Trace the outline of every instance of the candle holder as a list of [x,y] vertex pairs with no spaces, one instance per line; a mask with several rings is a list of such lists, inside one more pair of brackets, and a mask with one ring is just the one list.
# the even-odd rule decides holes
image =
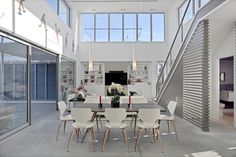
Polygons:
[[99,108],[102,108],[103,106],[102,102],[101,104],[100,102],[98,105]]

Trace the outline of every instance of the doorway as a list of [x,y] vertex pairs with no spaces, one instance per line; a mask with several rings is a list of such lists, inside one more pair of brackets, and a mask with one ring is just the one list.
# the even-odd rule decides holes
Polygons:
[[220,118],[225,122],[233,125],[234,123],[234,57],[232,56],[224,58],[222,58],[220,60],[220,86],[220,101]]

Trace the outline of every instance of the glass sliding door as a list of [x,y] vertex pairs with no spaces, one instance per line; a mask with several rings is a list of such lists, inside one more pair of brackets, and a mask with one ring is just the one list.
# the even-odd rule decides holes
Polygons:
[[31,100],[32,98],[31,107],[31,116],[32,122],[36,121],[44,116],[56,111],[57,88],[57,56],[37,48],[32,48],[31,70]]
[[3,135],[12,130],[27,123],[28,123],[27,93],[27,46],[10,39],[0,36],[0,136]]

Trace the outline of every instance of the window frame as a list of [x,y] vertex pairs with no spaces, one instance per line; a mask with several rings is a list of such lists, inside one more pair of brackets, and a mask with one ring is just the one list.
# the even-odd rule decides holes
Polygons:
[[[83,12],[80,14],[81,20],[83,20],[82,17],[84,14],[93,14],[94,16],[94,40],[92,41],[83,41],[83,35],[82,31],[83,25],[81,21],[81,24],[80,42],[85,43],[122,43],[131,43],[135,42],[146,43],[165,43],[166,41],[166,13],[164,12]],[[108,14],[108,41],[101,41],[97,42],[96,39],[96,14]],[[140,14],[149,14],[150,16],[150,41],[138,41],[138,15]],[[122,40],[120,41],[111,41],[110,38],[110,15],[112,14],[121,14],[122,16]],[[124,38],[124,15],[126,14],[135,14],[136,16],[136,40],[134,41],[125,41]],[[152,15],[155,14],[159,14],[163,15],[163,22],[164,34],[163,41],[153,41],[152,39],[153,34],[152,25]]]
[[[192,10],[191,8],[192,16],[191,14],[192,17],[191,18],[186,20],[185,22],[183,19],[183,24],[187,23],[188,22],[194,17],[195,13],[195,0],[191,0],[190,4],[191,3],[193,3],[188,6],[192,5]],[[187,3],[187,5],[189,0],[185,0],[185,1],[181,3],[181,4],[178,8],[178,25],[180,25],[182,18],[183,18],[180,13],[180,9],[182,8],[185,3]],[[185,19],[188,12],[188,9],[185,16]],[[185,8],[183,13],[184,13],[186,8]]]
[[[64,23],[69,27],[71,27],[71,8],[68,3],[64,0],[55,0],[57,1],[56,4],[57,5],[56,8],[56,10],[57,8],[56,13],[62,22]],[[65,4],[66,8],[67,10],[68,8],[68,21],[67,22],[62,19],[60,15],[60,1]],[[49,7],[55,12],[55,11],[50,5],[48,1],[49,0],[46,0]]]
[[88,41],[83,41],[83,20],[82,15],[84,15],[82,12],[81,17],[81,30],[80,35],[81,33],[80,41],[83,42],[97,42],[95,41],[96,37],[96,30],[95,32],[96,28],[96,16],[95,18],[96,15],[92,13],[85,13],[86,15],[90,14],[88,15],[93,15],[92,22],[93,20],[93,28],[90,29],[93,29],[93,39]]
[[[110,14],[108,13],[98,13],[94,14],[94,41],[98,43],[106,42],[110,42],[109,35],[110,37],[109,31],[110,29],[109,24],[110,18]],[[97,41],[97,15],[103,15],[101,14],[106,15],[107,15],[107,41]]]
[[[121,13],[116,13],[118,12],[114,13],[109,13],[109,20],[108,18],[109,22],[108,25],[109,23],[109,31],[107,32],[109,32],[108,36],[109,38],[108,42],[112,43],[116,43],[117,42],[117,43],[124,42],[124,34],[123,30],[124,26],[124,19],[123,15],[125,14]],[[121,41],[115,41],[111,41],[111,15],[110,17],[111,14],[114,15],[121,15]]]
[[[163,12],[156,12],[158,13],[154,12],[152,13],[151,14],[151,42],[158,43],[165,43],[166,41],[166,14]],[[162,14],[164,18],[163,22],[164,26],[163,24],[164,32],[164,36],[163,41],[153,41],[153,27],[152,29],[153,21],[153,17],[152,19],[153,14]]]

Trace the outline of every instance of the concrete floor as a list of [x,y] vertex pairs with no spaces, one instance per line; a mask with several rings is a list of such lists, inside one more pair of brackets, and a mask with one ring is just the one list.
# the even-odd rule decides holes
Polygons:
[[222,122],[224,121],[212,122],[212,123],[210,132],[203,132],[198,128],[181,119],[177,118],[177,128],[180,140],[181,141],[177,142],[174,134],[167,134],[167,130],[166,123],[162,123],[161,126],[162,137],[164,144],[164,153],[161,153],[159,143],[151,144],[148,137],[142,137],[140,146],[136,153],[134,152],[135,136],[131,127],[126,128],[130,139],[129,140],[128,148],[123,142],[122,135],[119,130],[113,130],[111,133],[110,141],[107,145],[105,152],[101,152],[101,147],[103,138],[104,128],[100,129],[98,133],[96,131],[96,138],[98,141],[96,144],[96,152],[92,152],[89,135],[86,139],[84,143],[76,142],[76,138],[74,137],[71,143],[70,152],[66,152],[66,146],[71,128],[70,124],[67,125],[66,134],[62,134],[62,128],[59,137],[59,141],[55,142],[55,136],[57,128],[59,122],[58,117],[58,112],[42,120],[27,128],[0,142],[0,157],[30,157],[34,156],[41,157],[79,157],[77,156],[86,157],[121,157],[119,156],[128,157],[178,157],[236,157],[236,129],[232,128],[229,124]]
[[[5,128],[1,128],[0,131],[0,135],[2,135],[17,127],[22,126],[22,125],[27,123],[27,105],[26,103],[18,102],[14,102],[5,104],[8,108],[10,106],[13,108],[15,108],[15,112],[13,114],[13,118],[9,120],[8,124]],[[56,103],[54,102],[50,102],[47,101],[39,103],[37,102],[32,102],[31,107],[31,119],[33,123],[37,121],[43,117],[47,115],[56,111]],[[6,106],[2,107],[3,108]],[[1,103],[0,105],[2,105]]]

